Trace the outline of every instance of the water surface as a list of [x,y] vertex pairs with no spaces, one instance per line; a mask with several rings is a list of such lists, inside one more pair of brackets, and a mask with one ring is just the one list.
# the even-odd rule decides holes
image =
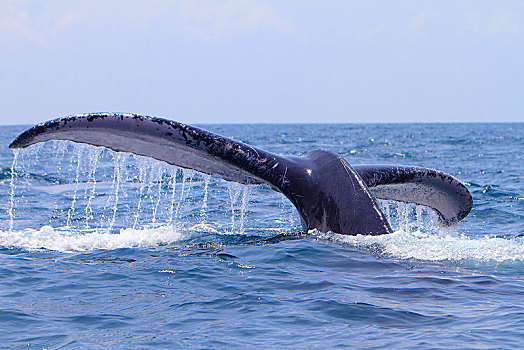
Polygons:
[[425,208],[388,202],[381,203],[396,231],[384,236],[345,236],[312,232],[302,235],[299,218],[289,201],[266,186],[244,186],[144,158],[65,142],[49,142],[16,154],[16,162],[6,145],[26,127],[0,127],[0,312],[0,342],[4,348],[51,349],[99,348],[248,347],[283,347],[320,348],[340,346],[366,348],[521,348],[524,340],[524,179],[524,123],[509,124],[278,125],[209,125],[204,128],[273,152],[298,155],[319,148],[336,152],[353,164],[394,164],[426,166],[448,172],[466,183],[474,198],[473,211],[457,226],[445,229],[437,227],[435,214]]

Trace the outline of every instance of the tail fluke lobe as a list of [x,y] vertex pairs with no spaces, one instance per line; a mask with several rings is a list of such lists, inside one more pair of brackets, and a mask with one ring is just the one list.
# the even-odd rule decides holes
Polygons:
[[208,174],[216,174],[228,180],[243,183],[261,183],[260,179],[247,169],[252,165],[256,167],[259,159],[266,159],[268,166],[277,156],[207,131],[177,122],[164,119],[131,114],[109,113],[93,113],[95,114],[76,115],[53,120],[39,124],[22,133],[10,144],[9,148],[24,148],[36,143],[52,140],[66,140],[98,146],[102,146],[118,152],[127,152],[160,160],[170,164],[199,171]]
[[465,218],[469,214],[473,203],[472,196],[464,184],[450,175],[440,171],[421,167],[380,165],[367,165],[354,167],[376,198],[387,200],[391,200],[427,206],[435,210],[439,215],[440,223],[444,226],[450,226]]

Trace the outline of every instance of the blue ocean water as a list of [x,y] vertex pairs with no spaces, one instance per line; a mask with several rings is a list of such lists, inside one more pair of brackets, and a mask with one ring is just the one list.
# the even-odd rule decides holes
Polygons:
[[0,347],[22,349],[131,348],[135,349],[191,347],[232,348],[323,348],[330,347],[428,349],[522,348],[524,333],[524,123],[509,124],[272,125],[208,125],[204,128],[276,153],[297,155],[319,148],[339,153],[352,164],[392,164],[417,165],[446,171],[466,183],[474,198],[474,208],[466,219],[452,228],[438,228],[435,214],[425,208],[390,202],[380,203],[396,230],[393,234],[381,236],[345,236],[315,232],[302,235],[299,218],[289,201],[266,186],[244,186],[144,158],[66,142],[48,142],[14,154],[6,145],[26,127],[0,127]]

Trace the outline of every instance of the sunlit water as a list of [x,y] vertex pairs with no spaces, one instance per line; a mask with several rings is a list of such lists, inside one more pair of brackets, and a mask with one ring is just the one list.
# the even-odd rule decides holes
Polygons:
[[141,157],[65,142],[48,142],[14,154],[6,146],[24,127],[0,127],[0,196],[0,341],[6,348],[74,348],[273,347],[321,348],[339,346],[366,348],[521,348],[524,341],[524,124],[414,124],[398,125],[212,125],[208,129],[276,153],[301,154],[318,148],[335,151],[353,164],[389,164],[420,165],[449,172],[466,183],[475,200],[471,214],[455,228],[438,228],[435,213],[422,207],[383,201],[381,205],[396,231],[384,236],[350,236],[313,232],[301,234],[300,220],[294,208],[283,196],[266,186],[245,186]]

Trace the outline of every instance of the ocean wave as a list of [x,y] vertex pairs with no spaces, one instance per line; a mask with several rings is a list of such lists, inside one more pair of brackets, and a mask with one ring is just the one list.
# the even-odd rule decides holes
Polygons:
[[[349,236],[332,233],[321,233],[314,231],[309,232],[321,239],[325,239],[349,245],[361,249],[367,249],[384,256],[401,259],[412,259],[426,261],[493,261],[497,262],[508,261],[524,261],[524,237],[509,238],[491,237],[472,237],[461,234],[445,233],[432,233],[400,229],[390,234],[374,236],[368,235]],[[142,228],[138,229],[128,228],[121,229],[118,233],[111,233],[106,230],[93,230],[89,232],[79,232],[62,228],[55,228],[46,225],[38,229],[29,229],[6,231],[0,231],[0,246],[28,250],[36,250],[43,249],[61,252],[73,252],[127,248],[155,247],[173,244],[199,236],[210,234],[222,236],[230,236],[233,232],[219,232],[209,225],[199,224],[189,227],[177,227],[168,225],[152,228]]]
[[390,234],[377,236],[363,235],[349,236],[330,233],[326,234],[318,234],[319,237],[332,240],[360,248],[371,249],[385,255],[402,259],[412,259],[428,261],[454,261],[469,260],[502,262],[503,261],[524,261],[524,241],[523,237],[509,239],[496,237],[472,237],[461,234],[442,234],[426,233],[419,230],[412,232],[401,229]]
[[181,230],[169,225],[153,228],[134,229],[130,228],[121,229],[119,233],[111,233],[106,230],[95,230],[91,232],[80,233],[65,229],[58,229],[47,225],[37,229],[27,229],[12,231],[0,231],[0,246],[11,248],[17,248],[29,250],[45,249],[62,252],[68,252],[89,251],[101,249],[109,250],[123,248],[150,247],[172,244],[189,238],[199,231],[203,231],[209,228],[204,225],[200,225],[189,230]]

